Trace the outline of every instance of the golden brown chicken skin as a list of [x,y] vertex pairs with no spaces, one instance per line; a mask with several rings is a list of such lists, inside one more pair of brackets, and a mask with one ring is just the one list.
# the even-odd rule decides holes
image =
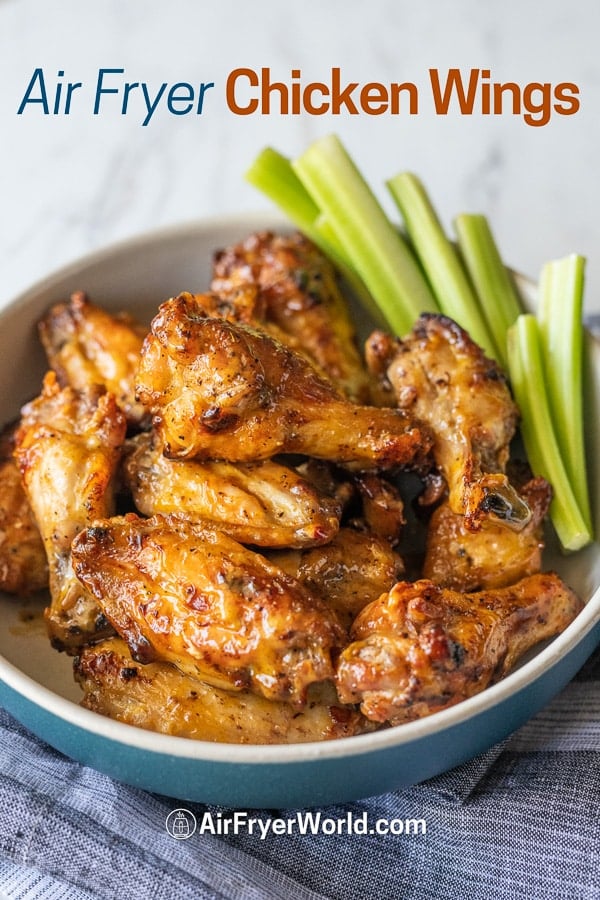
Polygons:
[[344,631],[332,612],[316,597],[261,556],[218,531],[172,517],[157,516],[146,520],[131,515],[98,521],[75,537],[72,548],[74,569],[83,586],[93,594],[119,635],[125,639],[136,657],[145,661],[161,660],[172,663],[183,672],[225,689],[249,688],[270,699],[283,700],[299,705],[305,703],[308,684],[333,677],[332,656],[345,640]]
[[582,608],[581,602],[555,573],[531,575],[511,587],[466,594],[441,588],[428,580],[399,583],[359,613],[352,630],[353,641],[341,654],[337,668],[336,683],[340,698],[347,703],[360,703],[362,712],[372,721],[398,724],[435,713],[480,692],[506,674],[528,649],[564,630]]
[[476,530],[484,518],[491,516],[518,530],[529,521],[530,512],[504,473],[518,418],[518,411],[511,397],[506,378],[497,364],[486,357],[484,353],[454,321],[442,315],[422,314],[410,335],[398,341],[376,331],[367,343],[367,360],[373,372],[385,378],[392,386],[399,406],[429,424],[434,435],[433,457],[448,486],[450,508],[456,513],[464,516],[466,527]]
[[222,690],[184,674],[171,665],[159,662],[141,665],[132,658],[125,642],[116,637],[84,649],[75,662],[75,676],[84,693],[81,705],[90,710],[128,724],[169,735],[199,740],[239,744],[285,744],[338,739],[373,730],[373,725],[355,708],[341,704],[331,681],[309,686],[306,705],[300,710],[285,702],[268,700],[247,690],[235,692]]
[[130,424],[136,426],[147,420],[147,412],[135,397],[134,381],[140,358],[142,342],[148,330],[125,314],[113,315],[91,302],[84,292],[79,291],[72,294],[68,301],[54,305],[39,323],[39,334],[47,355],[50,367],[56,372],[61,385],[81,390],[97,385],[102,385],[115,396]]
[[395,552],[387,541],[369,532],[343,526],[337,535],[325,546],[299,551],[276,551],[268,554],[271,561],[325,600],[348,629],[358,613],[369,603],[376,599],[384,592],[388,592],[403,574],[404,566],[401,557]]
[[48,585],[48,567],[43,543],[22,483],[20,472],[13,458],[13,448],[14,428],[12,427],[0,434],[0,591],[23,596],[45,589]]
[[552,496],[551,487],[542,477],[533,478],[519,489],[519,494],[532,512],[531,520],[521,531],[515,532],[492,520],[484,521],[480,530],[475,532],[467,528],[464,516],[454,513],[447,502],[442,503],[433,513],[428,527],[426,552],[422,575],[441,586],[461,591],[474,591],[508,586],[541,570],[544,545],[543,524]]
[[181,515],[193,521],[202,521],[212,524],[240,542],[265,547],[304,547],[327,542],[338,532],[342,508],[336,499],[319,491],[292,468],[270,460],[255,463],[203,462],[192,460],[171,460],[164,456],[160,441],[155,433],[143,433],[129,441],[123,468],[125,482],[139,511],[148,516],[160,513]]
[[225,296],[235,293],[241,285],[257,285],[265,304],[264,321],[275,325],[298,342],[343,393],[357,402],[367,402],[369,395],[369,379],[358,349],[354,327],[347,303],[341,292],[336,273],[332,265],[312,243],[301,234],[281,235],[263,231],[251,235],[241,242],[215,253],[212,291]]
[[164,303],[152,323],[152,334],[145,341],[137,382],[138,398],[154,413],[154,422],[168,456],[175,458],[226,459],[235,463],[262,460],[280,453],[298,453],[367,468],[403,466],[423,461],[432,443],[426,427],[417,425],[410,415],[401,411],[358,406],[344,399],[302,357],[269,336],[250,327],[207,316],[189,304],[184,313],[180,304]]
[[115,478],[126,429],[125,417],[113,396],[97,386],[81,392],[68,387],[61,390],[52,371],[45,378],[41,395],[22,409],[21,423],[15,438],[15,457],[21,473],[27,496],[43,540],[48,562],[51,603],[46,612],[46,623],[55,647],[73,652],[83,642],[111,632],[94,599],[75,578],[71,564],[71,542],[77,533],[97,518],[113,515]]

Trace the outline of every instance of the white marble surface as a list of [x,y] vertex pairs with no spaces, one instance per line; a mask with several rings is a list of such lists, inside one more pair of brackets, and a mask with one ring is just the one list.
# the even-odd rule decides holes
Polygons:
[[[599,191],[597,164],[600,129],[600,56],[597,51],[600,8],[595,0],[533,2],[514,0],[484,5],[478,0],[428,0],[419,4],[402,0],[304,0],[296,5],[275,0],[211,0],[125,0],[61,0],[60,4],[31,0],[0,0],[0,88],[2,225],[0,231],[0,302],[4,302],[46,273],[92,249],[149,228],[215,214],[270,206],[242,177],[258,149],[270,143],[291,156],[300,152],[311,138],[336,130],[387,205],[382,179],[406,168],[421,174],[446,224],[463,209],[488,214],[507,262],[534,277],[545,260],[574,251],[588,256],[587,306],[600,308]],[[320,80],[336,65],[350,81],[413,81],[425,92],[429,67],[490,68],[493,81],[572,81],[581,91],[581,110],[574,116],[554,116],[545,127],[528,127],[520,116],[436,116],[424,101],[417,116],[235,116],[225,106],[223,86],[227,73],[240,66],[270,66],[275,77],[287,78],[292,67],[299,67],[307,80]],[[126,79],[150,83],[215,81],[202,116],[176,116],[158,112],[147,127],[140,127],[140,115],[91,114],[90,103],[74,104],[70,116],[46,116],[30,105],[21,117],[15,113],[34,69],[41,67],[48,77],[63,69],[65,80],[82,81],[87,88],[100,67],[123,67]]]
[[[445,223],[462,210],[488,214],[506,261],[534,278],[545,260],[574,251],[588,256],[587,308],[600,310],[600,185],[597,171],[600,142],[600,6],[596,0],[501,0],[492,4],[474,0],[300,0],[294,4],[280,0],[87,0],[0,0],[0,306],[54,269],[98,247],[151,228],[210,215],[271,207],[242,177],[258,150],[268,143],[293,156],[313,138],[335,130],[384,200],[383,179],[404,168],[422,176]],[[240,119],[227,110],[221,93],[227,73],[237,66],[269,66],[280,79],[297,66],[308,80],[321,80],[332,66],[340,66],[348,80],[388,82],[410,80],[425,86],[429,67],[489,68],[497,81],[574,81],[581,89],[581,111],[570,117],[554,116],[546,127],[528,127],[519,116],[436,117],[426,105],[417,117],[254,116]],[[36,109],[18,117],[17,107],[33,71],[40,66],[51,75],[62,69],[66,80],[91,82],[100,67],[124,67],[128,78],[150,83],[215,81],[216,92],[202,117],[158,114],[145,129],[138,116],[94,115],[74,105],[71,116],[44,116]],[[18,877],[10,896],[25,896]]]

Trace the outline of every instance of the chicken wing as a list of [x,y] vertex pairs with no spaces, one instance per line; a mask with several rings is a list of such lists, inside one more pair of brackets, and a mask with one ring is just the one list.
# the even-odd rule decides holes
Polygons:
[[154,414],[154,420],[168,456],[175,458],[226,459],[233,462],[262,460],[279,453],[299,453],[368,468],[402,466],[421,462],[432,444],[426,427],[421,427],[404,411],[358,406],[342,398],[302,357],[269,336],[250,327],[207,316],[190,303],[184,313],[180,304],[165,302],[152,322],[152,334],[145,341],[137,383],[138,397]]
[[335,675],[339,698],[346,703],[360,703],[363,713],[373,721],[397,724],[425,716],[453,705],[479,692],[505,675],[528,649],[564,630],[582,608],[582,603],[555,573],[532,575],[507,588],[467,594],[440,588],[430,581],[401,582],[364,609],[355,620],[352,631],[353,642],[341,654]]
[[384,592],[388,592],[403,574],[404,568],[402,559],[385,540],[371,533],[343,526],[330,543],[320,547],[299,551],[276,551],[269,554],[269,558],[274,564],[306,586],[310,591],[322,597],[337,614],[348,629],[358,613],[369,603],[376,599]]
[[484,521],[480,530],[475,532],[466,527],[464,516],[454,513],[446,501],[433,512],[428,528],[426,553],[422,575],[443,587],[461,591],[474,591],[508,586],[525,577],[541,571],[543,545],[543,522],[548,510],[552,495],[551,487],[542,477],[530,480],[519,489],[519,494],[532,512],[530,522],[519,532],[508,529],[492,520]]
[[98,386],[79,392],[68,387],[61,390],[52,371],[46,375],[41,396],[23,408],[21,423],[15,438],[15,458],[20,469],[27,495],[42,537],[48,561],[51,603],[46,612],[46,621],[51,639],[57,648],[73,651],[83,642],[110,632],[107,623],[93,598],[75,578],[71,564],[71,541],[79,531],[98,517],[111,515],[114,511],[114,480],[126,428],[125,418],[114,397]]
[[198,740],[240,744],[285,744],[336,739],[373,730],[373,726],[355,707],[341,705],[331,681],[310,685],[306,705],[300,710],[285,702],[268,700],[247,690],[236,692],[222,690],[180,672],[174,666],[160,662],[140,665],[132,658],[125,642],[117,638],[113,638],[84,649],[75,662],[75,676],[84,691],[82,705],[91,710],[125,723],[166,734]]
[[20,472],[13,458],[13,448],[14,428],[10,427],[0,434],[0,591],[24,596],[41,590],[48,587],[48,568],[44,546],[21,480]]
[[225,296],[232,294],[242,285],[257,284],[266,306],[264,318],[267,323],[272,323],[299,343],[342,392],[357,402],[367,402],[369,395],[369,378],[357,346],[355,330],[347,304],[341,292],[333,266],[309,240],[299,233],[285,236],[266,231],[253,234],[240,243],[215,253],[212,291]]
[[125,314],[113,316],[90,301],[84,292],[79,291],[72,294],[67,302],[54,305],[39,323],[39,334],[47,355],[50,367],[56,372],[61,385],[81,390],[97,385],[102,385],[113,394],[124,411],[130,424],[137,426],[148,418],[147,412],[135,398],[134,380],[139,363],[143,339],[148,330]]
[[441,314],[422,314],[410,336],[398,341],[375,332],[367,343],[367,361],[372,371],[385,377],[393,387],[399,407],[409,411],[430,425],[434,435],[433,457],[448,485],[450,509],[464,516],[466,527],[476,531],[483,519],[490,516],[517,530],[525,526],[531,515],[526,504],[515,490],[504,473],[518,418],[518,411],[511,397],[505,376],[495,362],[487,358],[483,352],[455,322]]
[[129,645],[134,656],[143,661],[162,660],[176,665],[181,671],[225,689],[249,688],[271,699],[284,700],[300,705],[305,702],[308,684],[333,677],[332,656],[345,640],[344,630],[324,603],[257,553],[247,549],[222,533],[175,517],[156,516],[146,521],[130,514],[123,518],[101,519],[75,537],[72,551],[75,571],[82,584],[95,595],[109,621]]
[[179,514],[193,521],[204,521],[223,531],[240,542],[265,547],[304,547],[327,542],[338,532],[342,506],[335,498],[320,492],[291,468],[270,460],[255,463],[201,462],[193,460],[172,460],[163,456],[161,443],[153,432],[136,435],[129,443],[123,468],[125,481],[131,492],[136,508],[148,517],[158,513]]

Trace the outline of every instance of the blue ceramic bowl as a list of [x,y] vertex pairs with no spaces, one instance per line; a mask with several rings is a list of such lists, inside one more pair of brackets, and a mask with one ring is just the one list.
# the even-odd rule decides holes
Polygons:
[[[40,601],[24,604],[0,595],[0,703],[29,729],[60,751],[125,783],[183,800],[203,801],[234,807],[298,808],[359,799],[422,781],[467,760],[507,736],[545,705],[569,681],[600,641],[600,548],[595,544],[573,557],[559,554],[550,540],[544,567],[557,569],[586,602],[585,609],[563,634],[536,652],[507,678],[475,697],[428,718],[380,732],[334,741],[286,746],[243,746],[208,743],[160,735],[110,720],[78,706],[80,694],[72,676],[71,659],[51,649],[43,627]],[[84,289],[97,302],[115,310],[125,308],[148,320],[162,299],[185,290],[200,291],[207,288],[212,252],[259,228],[282,226],[281,219],[264,215],[223,218],[150,234],[92,255],[46,279],[0,312],[2,399],[0,403],[0,423],[14,418],[23,402],[38,392],[45,364],[36,336],[36,322],[50,303],[66,298],[73,290]],[[590,338],[586,378],[589,454],[596,522],[600,520],[600,351]],[[525,300],[532,300],[532,284],[518,279]]]

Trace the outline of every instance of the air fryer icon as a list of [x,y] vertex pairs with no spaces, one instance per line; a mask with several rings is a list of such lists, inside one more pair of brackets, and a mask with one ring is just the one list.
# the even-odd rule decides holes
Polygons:
[[195,833],[197,825],[196,818],[192,812],[182,807],[171,812],[166,818],[165,825],[167,831],[175,840],[187,840]]

